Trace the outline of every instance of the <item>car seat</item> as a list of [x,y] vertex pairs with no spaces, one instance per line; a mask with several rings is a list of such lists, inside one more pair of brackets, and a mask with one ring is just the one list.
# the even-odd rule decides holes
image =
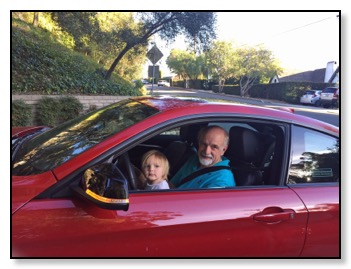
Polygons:
[[180,128],[180,140],[171,142],[164,150],[163,152],[167,158],[170,164],[169,178],[171,178],[183,165],[191,156],[197,153],[197,144],[198,146],[197,137],[199,130],[207,125],[205,124],[191,124],[189,125],[185,125]]
[[260,185],[263,183],[262,180],[263,173],[262,166],[262,158],[264,154],[264,149],[262,141],[262,136],[260,133],[250,129],[238,126],[235,126],[230,129],[229,133],[230,141],[227,151],[226,150],[225,155],[230,161],[230,165],[235,178],[236,184],[238,186],[256,185]]

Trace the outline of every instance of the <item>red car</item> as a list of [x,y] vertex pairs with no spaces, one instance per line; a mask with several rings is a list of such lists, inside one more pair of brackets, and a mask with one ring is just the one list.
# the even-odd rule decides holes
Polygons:
[[[12,241],[11,258],[36,257],[198,257],[321,257],[340,258],[340,197],[339,180],[340,168],[339,129],[331,125],[287,111],[237,104],[208,102],[204,100],[160,97],[140,97],[122,101],[82,116],[54,128],[41,127],[12,129]],[[179,169],[190,153],[196,151],[198,129],[208,125],[219,125],[226,129],[230,136],[230,145],[225,154],[229,160],[237,186],[228,188],[198,189],[139,190],[137,181],[142,154],[151,149],[158,149],[167,156],[171,165],[170,177]]]

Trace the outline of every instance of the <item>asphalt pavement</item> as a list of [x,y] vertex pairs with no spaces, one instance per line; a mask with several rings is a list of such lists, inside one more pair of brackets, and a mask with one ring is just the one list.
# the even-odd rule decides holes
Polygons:
[[[316,109],[320,113],[339,115],[339,109],[335,108],[330,108],[326,109],[326,108],[304,105],[290,104],[283,101],[267,99],[262,99],[247,97],[242,97],[234,95],[231,95],[223,93],[216,93],[212,91],[195,89],[189,88],[187,89],[175,87],[167,88],[169,87],[158,87],[154,85],[153,94],[156,95],[171,95],[205,97],[223,99],[245,103],[257,105],[264,105],[274,107],[279,107],[283,106],[292,108],[296,110],[303,111],[316,112]],[[149,90],[151,89],[151,85],[148,85],[147,89]]]

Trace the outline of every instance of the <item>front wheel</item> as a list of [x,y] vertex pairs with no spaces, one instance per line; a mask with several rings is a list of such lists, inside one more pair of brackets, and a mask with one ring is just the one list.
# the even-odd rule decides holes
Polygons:
[[321,105],[320,101],[318,99],[315,103],[316,108],[317,107],[320,107]]

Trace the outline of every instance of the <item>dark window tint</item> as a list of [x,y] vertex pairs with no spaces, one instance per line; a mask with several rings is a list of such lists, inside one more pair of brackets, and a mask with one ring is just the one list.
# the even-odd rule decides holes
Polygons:
[[334,182],[339,181],[339,166],[340,162],[339,147],[339,139],[335,137],[305,128],[293,126],[292,135],[292,155],[290,167],[288,183],[290,184],[303,183]]
[[323,90],[323,93],[333,93],[338,89],[334,88],[327,88]]

